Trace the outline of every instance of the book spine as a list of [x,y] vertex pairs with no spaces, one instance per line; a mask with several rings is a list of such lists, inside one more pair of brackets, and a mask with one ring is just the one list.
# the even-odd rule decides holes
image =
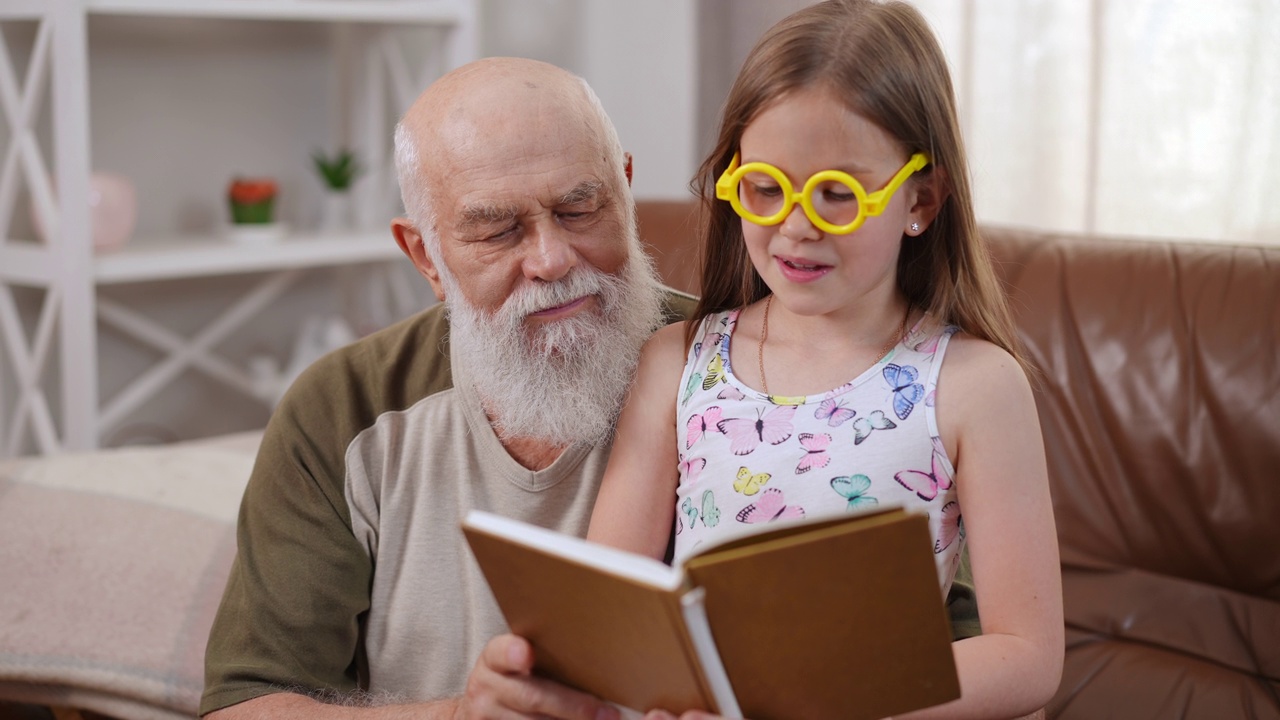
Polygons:
[[713,698],[718,713],[725,718],[742,719],[742,714],[730,681],[711,633],[704,602],[705,592],[704,588],[694,588],[681,596],[680,603],[688,640],[701,676],[699,680],[705,694]]

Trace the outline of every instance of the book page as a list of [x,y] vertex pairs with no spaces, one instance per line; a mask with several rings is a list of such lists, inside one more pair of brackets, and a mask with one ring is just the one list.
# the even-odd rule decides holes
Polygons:
[[469,512],[463,522],[463,526],[511,540],[610,574],[631,579],[660,589],[675,590],[681,586],[683,579],[682,572],[654,559],[603,545],[487,512],[474,510]]

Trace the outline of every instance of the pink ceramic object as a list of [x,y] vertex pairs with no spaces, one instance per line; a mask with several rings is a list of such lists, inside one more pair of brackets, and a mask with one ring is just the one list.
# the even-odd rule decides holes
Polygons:
[[[110,250],[120,248],[131,238],[136,226],[138,204],[136,191],[131,181],[124,176],[112,173],[101,172],[91,174],[89,196],[90,224],[94,248],[100,250]],[[47,234],[40,217],[32,204],[31,213],[32,223],[39,239],[47,242]]]

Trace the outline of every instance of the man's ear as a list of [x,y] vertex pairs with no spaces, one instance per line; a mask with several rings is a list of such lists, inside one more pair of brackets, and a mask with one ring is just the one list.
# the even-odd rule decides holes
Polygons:
[[426,250],[423,238],[416,226],[406,217],[397,217],[391,221],[391,231],[398,245],[410,260],[421,275],[427,279],[438,300],[445,301],[444,287],[440,280],[440,276],[434,260]]
[[631,186],[633,174],[633,161],[631,153],[627,152],[624,152],[625,163],[624,170],[628,186]]
[[[905,231],[908,236],[919,236],[934,221],[950,193],[949,178],[944,168],[934,166],[926,175],[913,178],[912,186],[913,204],[909,211],[908,225]],[[916,225],[919,229],[911,229]]]

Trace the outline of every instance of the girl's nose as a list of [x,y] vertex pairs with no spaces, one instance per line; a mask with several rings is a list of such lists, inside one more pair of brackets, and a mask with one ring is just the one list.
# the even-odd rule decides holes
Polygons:
[[801,204],[797,202],[780,226],[780,232],[783,236],[795,241],[814,240],[819,239],[823,233],[812,223]]

